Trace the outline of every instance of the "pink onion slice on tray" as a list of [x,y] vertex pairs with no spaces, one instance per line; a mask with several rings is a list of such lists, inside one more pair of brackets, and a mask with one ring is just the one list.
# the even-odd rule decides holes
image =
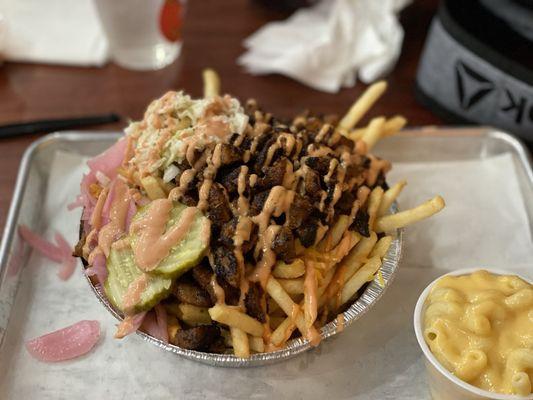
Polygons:
[[60,263],[64,260],[63,253],[60,248],[29,229],[26,225],[20,225],[18,229],[19,235],[34,249],[38,251],[43,255],[53,261]]
[[71,277],[75,270],[76,264],[76,258],[70,255],[67,255],[65,259],[63,261],[59,270],[57,274],[59,278],[63,280],[67,280]]
[[93,348],[100,338],[100,325],[98,321],[83,320],[70,326],[42,336],[26,341],[25,345],[28,352],[35,358],[41,361],[48,362],[55,362],[67,360],[79,357],[87,353]]

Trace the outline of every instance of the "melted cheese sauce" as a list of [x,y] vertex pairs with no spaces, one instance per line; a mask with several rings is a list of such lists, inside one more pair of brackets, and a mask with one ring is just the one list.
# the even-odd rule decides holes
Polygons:
[[494,392],[509,394],[527,395],[532,392],[531,385],[533,381],[533,285],[515,276],[497,275],[481,270],[468,275],[442,277],[433,287],[426,301],[426,309],[424,317],[424,335],[429,348],[443,366],[462,380],[482,389]]

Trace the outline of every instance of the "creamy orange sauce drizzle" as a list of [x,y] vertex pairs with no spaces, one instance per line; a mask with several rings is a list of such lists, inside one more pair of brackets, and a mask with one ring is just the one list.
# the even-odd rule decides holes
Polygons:
[[110,219],[109,223],[102,227],[98,235],[98,244],[107,258],[108,258],[110,249],[112,243],[120,237],[124,232],[127,213],[131,199],[129,194],[129,190],[126,184],[122,180],[118,179],[114,182],[113,195],[114,196],[110,211]]
[[322,142],[325,137],[325,136],[331,129],[332,128],[330,124],[324,124],[321,128],[318,134],[316,135],[315,140],[316,143]]
[[102,211],[104,205],[107,198],[108,193],[109,189],[108,188],[104,188],[100,193],[96,204],[93,212],[91,216],[90,223],[93,228],[93,229],[98,231],[101,227],[101,223]]
[[296,177],[293,171],[293,164],[287,161],[286,165],[286,169],[283,177],[282,186],[286,188],[287,189],[295,189],[295,185],[294,185],[296,178]]
[[245,166],[241,166],[238,178],[238,196],[239,194],[237,205],[237,211],[239,215],[247,215],[249,207],[249,203],[248,199],[244,195],[246,187],[246,179],[248,172],[248,167],[244,165]]
[[269,225],[265,232],[260,232],[259,235],[257,248],[262,249],[262,256],[251,276],[251,280],[255,282],[259,282],[264,289],[270,276],[272,266],[276,263],[276,255],[271,248],[272,243],[281,229],[281,226],[275,225]]
[[220,143],[215,146],[212,155],[208,161],[208,165],[204,171],[204,179],[201,186],[199,190],[199,201],[197,207],[200,211],[204,211],[207,209],[208,203],[209,192],[211,188],[214,178],[221,164],[221,154],[222,146]]
[[142,294],[147,287],[149,282],[149,276],[145,273],[144,273],[130,283],[126,292],[123,297],[123,307],[126,313],[127,314],[131,314],[141,298]]
[[128,335],[133,329],[135,321],[134,321],[136,317],[135,315],[126,315],[122,322],[117,326],[117,330],[115,334],[114,335],[115,338],[120,339]]
[[272,160],[274,153],[281,147],[278,138],[278,141],[277,141],[268,148],[264,163],[263,162],[263,167],[265,167],[269,166]]
[[386,173],[390,170],[391,166],[390,162],[386,160],[380,160],[370,154],[368,157],[371,159],[370,167],[367,171],[367,177],[366,181],[369,186],[375,185],[378,176],[380,172]]
[[256,174],[251,174],[249,178],[249,184],[252,188],[256,185],[258,177]]
[[177,245],[185,236],[188,232],[197,212],[196,207],[188,207],[183,211],[177,224],[171,227],[165,232],[167,223],[169,219],[169,214],[172,208],[172,201],[167,199],[160,199],[152,201],[145,215],[131,224],[130,230],[140,235],[133,245],[132,248],[136,262],[140,269],[146,271],[150,271],[156,268],[159,263],[167,256],[171,248]]
[[193,180],[197,172],[192,168],[184,171],[181,175],[179,181],[179,186],[171,190],[169,194],[169,199],[176,201],[180,199],[187,190],[189,185]]
[[308,156],[313,157],[320,157],[327,156],[333,153],[333,152],[329,147],[323,146],[317,146],[316,143],[310,143],[307,148],[307,152]]
[[312,326],[315,321],[317,317],[318,304],[317,303],[317,282],[316,273],[315,269],[313,265],[308,263],[306,266],[306,272],[304,282],[304,301],[305,305],[304,310],[306,326],[308,329]]
[[293,201],[295,193],[294,191],[285,189],[283,186],[274,186],[270,191],[262,209],[261,213],[252,218],[253,222],[259,226],[259,232],[260,234],[265,231],[270,223],[271,216],[278,217],[284,213],[288,212]]

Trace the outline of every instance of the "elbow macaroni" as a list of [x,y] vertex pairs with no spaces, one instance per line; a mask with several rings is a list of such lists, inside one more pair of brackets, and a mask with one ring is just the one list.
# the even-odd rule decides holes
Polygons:
[[431,351],[443,366],[464,381],[485,390],[507,394],[528,395],[532,393],[533,371],[533,285],[515,276],[495,275],[483,270],[462,276],[444,276],[434,285],[426,301],[426,310],[424,314],[424,337]]

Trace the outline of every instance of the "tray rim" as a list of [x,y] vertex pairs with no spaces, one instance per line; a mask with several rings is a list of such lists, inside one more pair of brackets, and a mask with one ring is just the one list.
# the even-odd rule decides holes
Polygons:
[[[22,157],[17,176],[12,199],[7,216],[0,246],[0,289],[4,283],[6,275],[7,265],[15,237],[17,224],[20,214],[21,203],[32,163],[40,149],[51,144],[56,141],[89,141],[119,138],[123,133],[114,131],[91,132],[73,131],[65,131],[48,134],[38,139],[28,146]],[[521,140],[505,132],[488,127],[432,127],[421,127],[402,131],[398,136],[410,137],[414,136],[425,137],[488,137],[504,141],[513,148],[517,155],[531,185],[533,185],[533,175],[531,155]],[[145,340],[155,342],[159,347],[163,347],[165,343],[159,343],[148,335],[142,333],[137,333]],[[223,363],[223,366],[239,366],[238,359],[229,364]],[[4,335],[0,327],[0,352]],[[365,311],[378,301],[384,291],[380,294]],[[300,347],[300,351],[293,353],[296,355],[306,350],[306,347]],[[396,237],[395,241],[399,239],[401,248],[401,231]],[[205,361],[210,364],[222,366],[221,364]],[[391,276],[390,282],[394,276],[395,267]],[[6,328],[10,325],[8,316]],[[193,356],[198,362],[200,360]],[[326,337],[332,336],[329,333]]]

